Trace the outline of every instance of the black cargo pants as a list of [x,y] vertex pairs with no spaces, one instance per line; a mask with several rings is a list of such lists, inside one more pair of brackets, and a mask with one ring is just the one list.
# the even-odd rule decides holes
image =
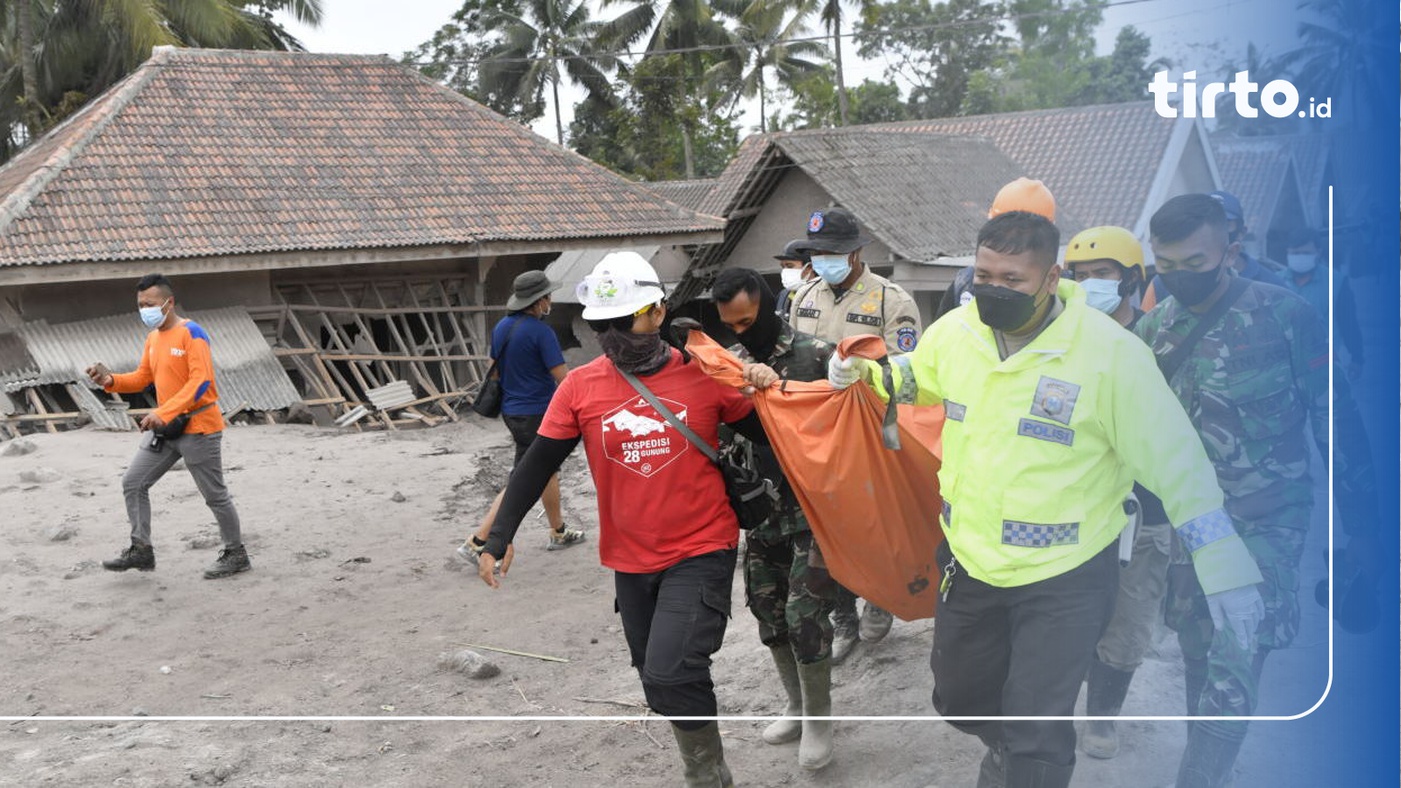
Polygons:
[[[687,558],[661,571],[643,574],[615,572],[616,607],[620,615],[633,666],[638,670],[649,707],[665,717],[712,717],[717,715],[717,702],[710,671],[711,657],[721,646],[730,613],[731,592],[737,551],[732,548]],[[694,721],[680,721],[673,724],[682,729],[698,729],[707,723]]]

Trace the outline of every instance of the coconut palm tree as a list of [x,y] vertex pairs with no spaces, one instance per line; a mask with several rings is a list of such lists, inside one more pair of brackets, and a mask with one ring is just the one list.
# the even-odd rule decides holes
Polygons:
[[740,58],[728,58],[717,63],[707,71],[707,78],[714,83],[728,86],[734,100],[758,98],[762,133],[767,132],[768,110],[767,72],[774,72],[779,84],[790,86],[821,69],[821,63],[830,53],[820,42],[797,40],[805,31],[805,19],[816,9],[816,0],[715,0],[715,6],[718,11],[735,19],[736,26],[732,32]]
[[547,85],[552,95],[558,143],[564,145],[559,89],[560,82],[566,78],[582,86],[595,98],[607,101],[613,97],[608,75],[617,68],[619,61],[614,55],[597,53],[594,43],[600,24],[591,19],[587,0],[526,0],[518,9],[498,10],[486,16],[485,25],[500,30],[505,40],[481,65],[479,75],[483,95],[506,94],[515,96],[524,106],[539,105]]
[[1364,125],[1373,120],[1384,102],[1377,100],[1383,96],[1381,76],[1372,70],[1371,65],[1382,63],[1389,54],[1395,55],[1389,43],[1389,26],[1377,24],[1365,0],[1307,0],[1298,7],[1314,12],[1319,22],[1304,21],[1297,27],[1302,46],[1278,57],[1280,68],[1293,74],[1295,83],[1319,97],[1332,97],[1339,108],[1358,113],[1352,119]]
[[[656,82],[673,92],[676,102],[684,106],[680,113],[686,177],[695,178],[694,136],[696,129],[697,97],[705,83],[706,56],[735,57],[733,35],[718,18],[708,0],[661,0],[655,3],[645,0],[636,4],[614,19],[600,25],[596,39],[601,49],[625,50],[646,39],[643,58],[680,57],[685,64],[684,77],[669,83]],[[605,5],[623,0],[604,0]]]
[[[828,33],[832,38],[833,63],[837,84],[837,94],[840,125],[848,125],[849,119],[848,97],[844,79],[843,54],[841,42],[842,34],[842,0],[824,0],[820,9],[819,16]],[[856,7],[863,14],[869,13],[877,0],[856,0]]]

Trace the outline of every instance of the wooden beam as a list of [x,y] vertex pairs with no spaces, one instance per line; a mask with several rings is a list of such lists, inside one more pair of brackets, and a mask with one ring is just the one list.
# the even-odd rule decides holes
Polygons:
[[436,313],[457,314],[491,312],[507,313],[506,305],[478,306],[465,306],[381,308],[349,306],[339,306],[328,304],[318,304],[314,305],[290,303],[285,308],[295,312],[307,312],[346,313],[377,317],[396,315],[411,315],[419,313]]

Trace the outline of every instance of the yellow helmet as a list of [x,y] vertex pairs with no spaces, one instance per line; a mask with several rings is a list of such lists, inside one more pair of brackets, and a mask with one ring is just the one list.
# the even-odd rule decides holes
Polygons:
[[1115,226],[1101,226],[1084,230],[1076,235],[1069,241],[1065,255],[1065,263],[1067,267],[1079,262],[1088,262],[1105,259],[1111,260],[1127,268],[1137,268],[1141,278],[1147,277],[1142,246],[1129,230]]

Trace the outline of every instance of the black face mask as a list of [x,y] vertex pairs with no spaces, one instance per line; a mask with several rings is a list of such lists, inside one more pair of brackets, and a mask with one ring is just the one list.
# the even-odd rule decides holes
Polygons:
[[605,355],[620,369],[635,375],[645,375],[660,369],[670,358],[670,346],[665,343],[658,332],[639,334],[611,327],[598,334],[600,345]]
[[767,287],[760,288],[759,309],[754,322],[746,331],[737,334],[738,341],[756,361],[764,362],[769,360],[775,350],[781,331],[782,323],[775,310],[775,298]]
[[1215,268],[1205,271],[1174,270],[1160,274],[1164,285],[1170,295],[1187,307],[1193,307],[1205,301],[1214,291],[1218,285],[1223,271],[1225,258],[1223,254],[1222,262]]
[[[984,323],[993,329],[1006,332],[1015,330],[1027,324],[1031,319],[1039,306],[1035,296],[1002,286],[981,284],[973,284],[972,292],[977,304],[980,318]],[[1049,272],[1043,276],[1042,285]]]

